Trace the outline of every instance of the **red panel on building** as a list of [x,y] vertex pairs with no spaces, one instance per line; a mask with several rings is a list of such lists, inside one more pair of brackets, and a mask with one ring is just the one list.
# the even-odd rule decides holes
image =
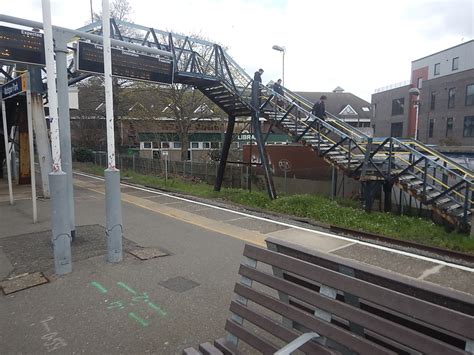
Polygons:
[[[322,158],[317,155],[309,146],[295,145],[267,145],[266,149],[272,171],[275,176],[284,176],[285,170],[288,177],[304,179],[327,180],[331,180],[331,166]],[[243,160],[248,163],[251,152],[253,163],[260,163],[258,149],[256,145],[252,145],[250,150],[250,145],[243,145]],[[263,173],[263,170],[259,173]]]

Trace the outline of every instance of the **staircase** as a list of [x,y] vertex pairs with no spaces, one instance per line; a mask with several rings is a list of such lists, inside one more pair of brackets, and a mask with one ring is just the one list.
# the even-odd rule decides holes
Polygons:
[[[293,137],[294,141],[311,146],[316,153],[348,176],[358,180],[379,180],[390,183],[409,194],[422,204],[431,208],[434,212],[452,225],[464,230],[469,229],[474,183],[474,173],[468,169],[459,165],[440,153],[418,141],[412,139],[382,138],[372,138],[333,115],[329,114],[326,122],[310,114],[311,103],[302,97],[285,89],[285,98],[279,97],[285,102],[284,107],[275,107],[274,103],[265,109],[267,116],[273,123]],[[277,95],[269,88],[265,88],[266,95]]]

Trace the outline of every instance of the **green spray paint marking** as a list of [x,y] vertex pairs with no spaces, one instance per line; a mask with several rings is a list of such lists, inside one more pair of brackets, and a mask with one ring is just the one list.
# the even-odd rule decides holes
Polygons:
[[131,318],[135,320],[139,323],[144,327],[145,327],[149,325],[149,323],[145,321],[145,320],[138,316],[133,312],[131,312],[127,315]]
[[153,309],[157,312],[162,316],[166,316],[168,314],[164,311],[158,306],[153,303],[148,301],[147,303],[149,307]]
[[137,292],[124,283],[122,282],[117,282],[117,285],[123,288],[129,292],[135,295],[137,294]]
[[106,289],[99,283],[94,281],[89,283],[91,284],[91,285],[97,288],[100,292],[105,294],[106,292],[107,294],[107,289]]

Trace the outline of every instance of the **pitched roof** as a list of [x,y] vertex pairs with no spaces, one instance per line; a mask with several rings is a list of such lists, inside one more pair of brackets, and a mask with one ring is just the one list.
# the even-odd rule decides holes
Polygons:
[[347,92],[295,92],[299,95],[312,102],[318,101],[323,94],[327,97],[325,105],[327,111],[337,116],[342,116],[340,114],[348,105],[356,111],[357,115],[342,115],[345,118],[357,117],[360,118],[372,118],[372,109],[370,103],[351,93]]

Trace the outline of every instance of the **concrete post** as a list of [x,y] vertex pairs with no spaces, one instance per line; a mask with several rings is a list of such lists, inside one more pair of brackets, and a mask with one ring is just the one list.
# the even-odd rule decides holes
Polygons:
[[10,204],[13,205],[14,201],[13,197],[12,182],[12,178],[11,169],[12,171],[10,160],[10,156],[8,140],[8,134],[9,136],[7,125],[5,102],[4,100],[1,100],[2,112],[3,129],[4,133],[4,137],[5,153],[6,157],[7,175],[8,180],[9,198]]
[[68,183],[66,174],[61,171],[59,172],[51,172],[49,176],[52,211],[52,236],[55,270],[56,274],[62,275],[72,272],[71,241],[68,214],[68,208],[64,208],[67,204],[67,185]]
[[51,194],[52,222],[52,238],[55,266],[55,272],[60,275],[68,273],[72,271],[72,264],[70,242],[71,242],[70,231],[68,220],[69,212],[69,206],[67,196],[67,177],[61,168],[60,142],[57,103],[56,80],[54,65],[53,40],[51,18],[51,9],[49,0],[42,0],[42,4],[46,66],[48,77],[48,93],[51,123],[51,139],[53,163],[52,171],[49,176]]
[[106,197],[106,212],[107,220],[106,224],[107,248],[107,260],[110,262],[120,262],[122,259],[122,242],[123,234],[121,205],[120,188],[120,171],[116,168],[115,157],[115,147],[114,128],[113,105],[112,70],[111,53],[110,22],[109,0],[102,0],[103,28],[104,75],[105,83],[106,118],[107,138],[108,167],[105,171]]
[[29,74],[28,72],[27,77],[27,89],[26,93],[27,101],[27,115],[29,148],[30,161],[31,181],[31,193],[32,199],[33,219],[33,223],[37,223],[37,205],[36,183],[35,160],[33,134],[32,96],[31,94]]
[[73,187],[72,164],[71,136],[70,127],[69,98],[67,71],[67,34],[56,30],[55,35],[56,69],[57,77],[58,103],[58,109],[60,132],[59,136],[60,142],[62,164],[62,168],[67,177],[67,197],[69,209],[69,214],[68,218],[71,234],[72,242],[75,238],[75,219],[74,196]]

